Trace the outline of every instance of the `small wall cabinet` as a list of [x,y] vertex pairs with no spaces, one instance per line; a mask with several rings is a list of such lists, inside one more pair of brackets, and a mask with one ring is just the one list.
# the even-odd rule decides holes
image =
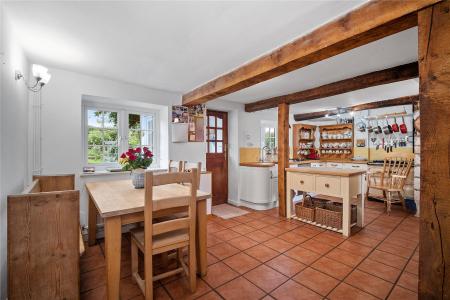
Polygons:
[[316,126],[303,124],[294,124],[292,128],[293,128],[293,159],[304,159],[314,151],[315,151],[315,136]]
[[353,157],[354,138],[353,133],[353,124],[338,124],[336,125],[328,125],[319,127],[320,137],[320,157],[327,159],[349,159]]

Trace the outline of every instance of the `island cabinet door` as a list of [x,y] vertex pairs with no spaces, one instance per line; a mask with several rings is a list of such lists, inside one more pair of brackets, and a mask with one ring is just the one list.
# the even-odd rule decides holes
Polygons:
[[337,197],[341,196],[341,178],[337,176],[333,176],[317,175],[315,181],[315,189],[317,193],[331,196],[335,196]]

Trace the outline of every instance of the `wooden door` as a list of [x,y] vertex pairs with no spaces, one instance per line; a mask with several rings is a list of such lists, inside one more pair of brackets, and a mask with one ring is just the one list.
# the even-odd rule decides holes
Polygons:
[[212,204],[215,205],[227,203],[228,197],[228,150],[227,152],[228,140],[227,113],[223,112],[207,110],[207,134],[206,169],[212,173]]

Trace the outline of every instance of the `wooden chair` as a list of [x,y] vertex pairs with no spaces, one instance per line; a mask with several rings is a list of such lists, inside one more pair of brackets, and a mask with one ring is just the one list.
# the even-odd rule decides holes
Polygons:
[[[145,173],[145,197],[144,220],[144,228],[135,229],[131,231],[131,247],[132,275],[141,289],[146,299],[152,299],[153,295],[153,282],[183,272],[188,276],[191,291],[195,293],[196,287],[196,260],[195,237],[196,212],[197,176],[197,169],[192,169],[191,173],[179,172],[169,173],[154,175],[150,172]],[[153,219],[153,213],[158,211],[153,206],[153,198],[152,191],[154,186],[172,184],[175,183],[191,183],[190,194],[182,197],[162,199],[158,201],[167,201],[164,206],[164,210],[176,209],[182,207],[186,207],[187,212],[187,216],[156,223]],[[178,262],[178,268],[153,277],[153,255],[164,253],[177,249]],[[144,268],[145,280],[141,278],[138,272],[138,251],[144,252]],[[182,252],[186,246],[188,249],[188,265],[184,263]]]
[[170,173],[175,172],[182,172],[183,170],[183,161],[179,161],[169,160],[168,168],[168,172]]
[[197,169],[198,170],[197,175],[197,189],[199,189],[201,173],[201,169],[202,163],[200,162],[195,163],[186,161],[184,161],[183,164],[183,172],[192,172],[193,169]]
[[[414,153],[390,153],[385,156],[383,168],[384,170],[370,173],[369,171],[367,178],[368,182],[367,186],[366,201],[368,198],[370,189],[374,189],[381,190],[383,194],[382,200],[385,201],[387,213],[389,214],[391,210],[391,204],[400,202],[405,210],[405,203],[403,193],[404,193],[403,188],[412,166],[414,159]],[[398,194],[398,199],[393,199],[393,195]]]

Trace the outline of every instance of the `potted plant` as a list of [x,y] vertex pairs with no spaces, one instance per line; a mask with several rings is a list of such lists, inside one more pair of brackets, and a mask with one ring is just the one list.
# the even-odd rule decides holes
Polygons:
[[142,148],[138,147],[134,149],[130,148],[127,152],[121,154],[119,161],[122,167],[122,170],[131,171],[132,179],[133,184],[136,189],[140,188],[144,188],[144,180],[145,170],[152,164],[153,158],[153,153],[146,147]]

